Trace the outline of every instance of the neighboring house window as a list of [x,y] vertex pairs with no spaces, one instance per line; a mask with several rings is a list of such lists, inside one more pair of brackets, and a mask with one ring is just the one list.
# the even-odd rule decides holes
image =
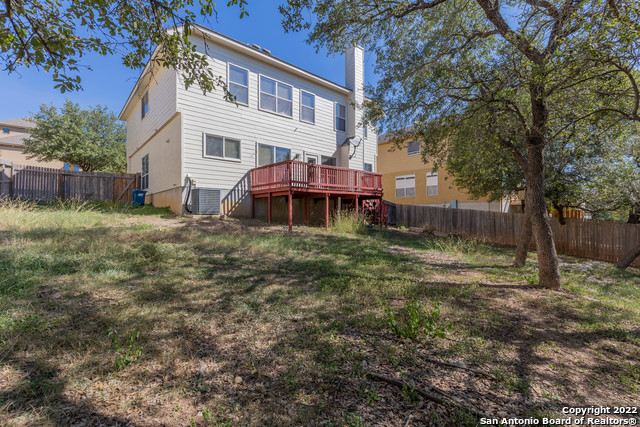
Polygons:
[[147,189],[149,185],[149,154],[146,154],[146,155],[142,157],[142,162],[141,183],[141,189]]
[[283,161],[291,159],[291,151],[290,149],[263,144],[258,144],[258,166],[262,166]]
[[260,76],[260,108],[264,110],[287,116],[292,118],[292,98],[293,90],[292,86],[282,83],[264,76]]
[[10,129],[8,128],[3,128],[2,131],[3,129],[3,133],[9,134],[10,133]]
[[143,118],[148,114],[149,110],[148,91],[143,95],[141,105],[141,118]]
[[204,157],[209,157],[227,159],[233,159],[240,160],[241,146],[240,140],[205,134],[204,133],[203,150]]
[[414,141],[409,141],[407,144],[407,154],[408,156],[418,154],[420,153],[420,141],[416,140],[412,140]]
[[335,157],[327,156],[321,156],[321,164],[323,165],[332,166],[336,166],[336,159]]
[[368,128],[367,124],[365,122],[363,129],[363,134],[364,138],[367,138],[368,136],[367,128]]
[[346,132],[346,106],[336,103],[335,106],[335,128],[339,131]]
[[[66,162],[64,162],[63,166],[63,170],[68,171],[70,170],[70,165]],[[73,171],[78,171],[80,170],[79,165],[73,165]]]
[[372,164],[370,163],[364,163],[364,171],[371,172],[373,171]]
[[433,172],[431,173],[427,173],[426,178],[426,195],[429,196],[437,196],[438,194],[438,174],[437,172]]
[[229,64],[229,92],[234,96],[236,101],[240,104],[248,105],[249,91],[248,82],[249,74],[248,70],[239,67],[231,64]]
[[311,123],[315,123],[315,95],[301,90],[301,101],[300,120]]
[[411,175],[409,176],[402,176],[396,177],[396,197],[400,198],[405,197],[415,197],[415,175]]

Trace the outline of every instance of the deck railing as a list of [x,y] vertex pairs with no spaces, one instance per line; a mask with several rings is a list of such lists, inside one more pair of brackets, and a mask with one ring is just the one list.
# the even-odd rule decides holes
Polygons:
[[382,194],[382,174],[338,167],[313,164],[299,161],[288,160],[256,168],[251,170],[251,188],[253,192],[270,191],[290,188],[294,191],[326,191]]

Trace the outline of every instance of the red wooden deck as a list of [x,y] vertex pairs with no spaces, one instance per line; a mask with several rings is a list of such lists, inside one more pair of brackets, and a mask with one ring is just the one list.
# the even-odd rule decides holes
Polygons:
[[325,224],[328,229],[329,217],[329,200],[339,197],[343,199],[353,199],[358,209],[365,200],[380,199],[378,205],[382,206],[382,174],[351,169],[320,165],[297,161],[288,160],[252,169],[251,176],[252,215],[256,216],[253,208],[255,198],[268,197],[268,219],[271,223],[271,198],[277,196],[287,196],[289,211],[289,229],[292,230],[293,216],[292,198],[305,198],[305,224],[307,220],[307,198],[325,198]]

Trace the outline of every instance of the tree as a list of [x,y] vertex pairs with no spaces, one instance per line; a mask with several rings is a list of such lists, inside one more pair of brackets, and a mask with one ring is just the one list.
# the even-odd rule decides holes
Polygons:
[[[584,90],[586,83],[594,84],[619,75],[610,64],[590,54],[591,47],[585,41],[606,39],[608,31],[597,18],[609,14],[608,2],[576,0],[527,0],[523,2],[491,0],[424,0],[406,1],[384,0],[289,0],[281,9],[286,30],[311,28],[305,13],[311,9],[317,20],[309,36],[309,42],[328,47],[330,52],[340,51],[355,43],[361,43],[377,54],[377,71],[382,75],[375,89],[373,98],[386,112],[385,124],[392,129],[401,129],[414,122],[418,128],[440,118],[448,131],[463,118],[483,110],[493,126],[500,126],[503,117],[518,124],[518,132],[498,135],[495,140],[520,165],[527,187],[527,206],[530,212],[537,244],[540,286],[558,290],[561,284],[557,257],[547,212],[545,192],[545,151],[550,140],[550,127],[556,120],[560,100],[594,98],[594,93]],[[603,103],[613,102],[620,83],[618,78],[608,86],[611,95],[599,98],[600,112],[589,115],[596,118],[614,108]],[[631,55],[626,45],[611,47],[617,52]],[[583,120],[592,112],[590,108],[583,116],[575,116],[574,121]],[[565,120],[569,114],[561,114]]]
[[[209,70],[206,56],[198,53],[189,36],[198,15],[207,17],[215,15],[215,4],[208,0],[199,0],[198,14],[191,10],[193,6],[193,0],[150,0],[102,1],[96,0],[61,2],[45,0],[6,0],[0,4],[0,58],[6,70],[11,73],[22,67],[35,67],[51,73],[56,86],[62,91],[82,89],[81,80],[78,71],[89,66],[80,62],[83,55],[93,52],[103,56],[120,55],[125,66],[135,69],[142,68],[149,59],[160,66],[173,67],[180,71],[186,86],[197,83],[204,92],[209,92],[224,84]],[[247,15],[246,0],[229,0],[227,5],[239,7],[241,17]]]
[[126,127],[118,121],[114,113],[110,112],[104,107],[97,106],[86,110],[81,109],[79,105],[67,100],[59,113],[55,106],[42,105],[39,111],[32,119],[36,126],[31,129],[29,138],[25,139],[25,152],[29,158],[36,158],[41,161],[47,161],[58,160],[73,165],[77,165],[85,171],[120,172],[126,172]]

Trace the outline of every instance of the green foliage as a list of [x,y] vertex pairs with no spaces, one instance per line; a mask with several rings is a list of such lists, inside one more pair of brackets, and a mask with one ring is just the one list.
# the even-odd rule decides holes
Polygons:
[[81,109],[79,105],[67,100],[59,112],[55,106],[42,105],[39,112],[34,115],[33,120],[36,126],[30,130],[30,137],[25,140],[25,153],[42,161],[58,160],[73,165],[79,165],[84,171],[126,172],[126,127],[117,120],[116,116],[105,107],[98,106],[85,110]]
[[332,232],[348,234],[366,234],[368,231],[368,225],[365,216],[361,214],[359,214],[352,210],[342,211],[332,216],[330,225]]
[[[0,7],[0,59],[8,73],[24,67],[35,67],[51,73],[56,87],[62,92],[82,89],[81,79],[77,72],[88,66],[79,62],[80,58],[90,53],[95,53],[102,56],[121,55],[123,64],[131,69],[138,69],[144,66],[157,47],[157,53],[151,60],[160,67],[174,67],[181,72],[186,85],[196,83],[207,93],[224,83],[213,77],[205,55],[198,53],[188,36],[196,29],[194,25],[200,17],[210,17],[216,15],[215,4],[208,0],[199,0],[196,8],[192,0],[152,1],[135,0],[126,2],[93,0],[78,2],[55,2],[47,0],[28,0],[17,2],[3,2]],[[246,10],[247,0],[229,0],[226,5],[239,8],[241,18],[249,14]]]
[[444,338],[446,335],[446,327],[441,326],[439,321],[440,315],[440,305],[438,301],[433,305],[430,311],[420,303],[414,301],[407,304],[401,310],[394,312],[389,306],[385,307],[385,320],[388,326],[397,337],[406,339],[415,340],[422,336],[429,338]]
[[120,345],[120,338],[117,330],[109,327],[109,336],[111,339],[112,347],[117,353],[114,363],[117,370],[123,370],[137,360],[142,353],[142,347],[137,345],[139,334],[139,330],[134,330],[125,348],[121,343]]

